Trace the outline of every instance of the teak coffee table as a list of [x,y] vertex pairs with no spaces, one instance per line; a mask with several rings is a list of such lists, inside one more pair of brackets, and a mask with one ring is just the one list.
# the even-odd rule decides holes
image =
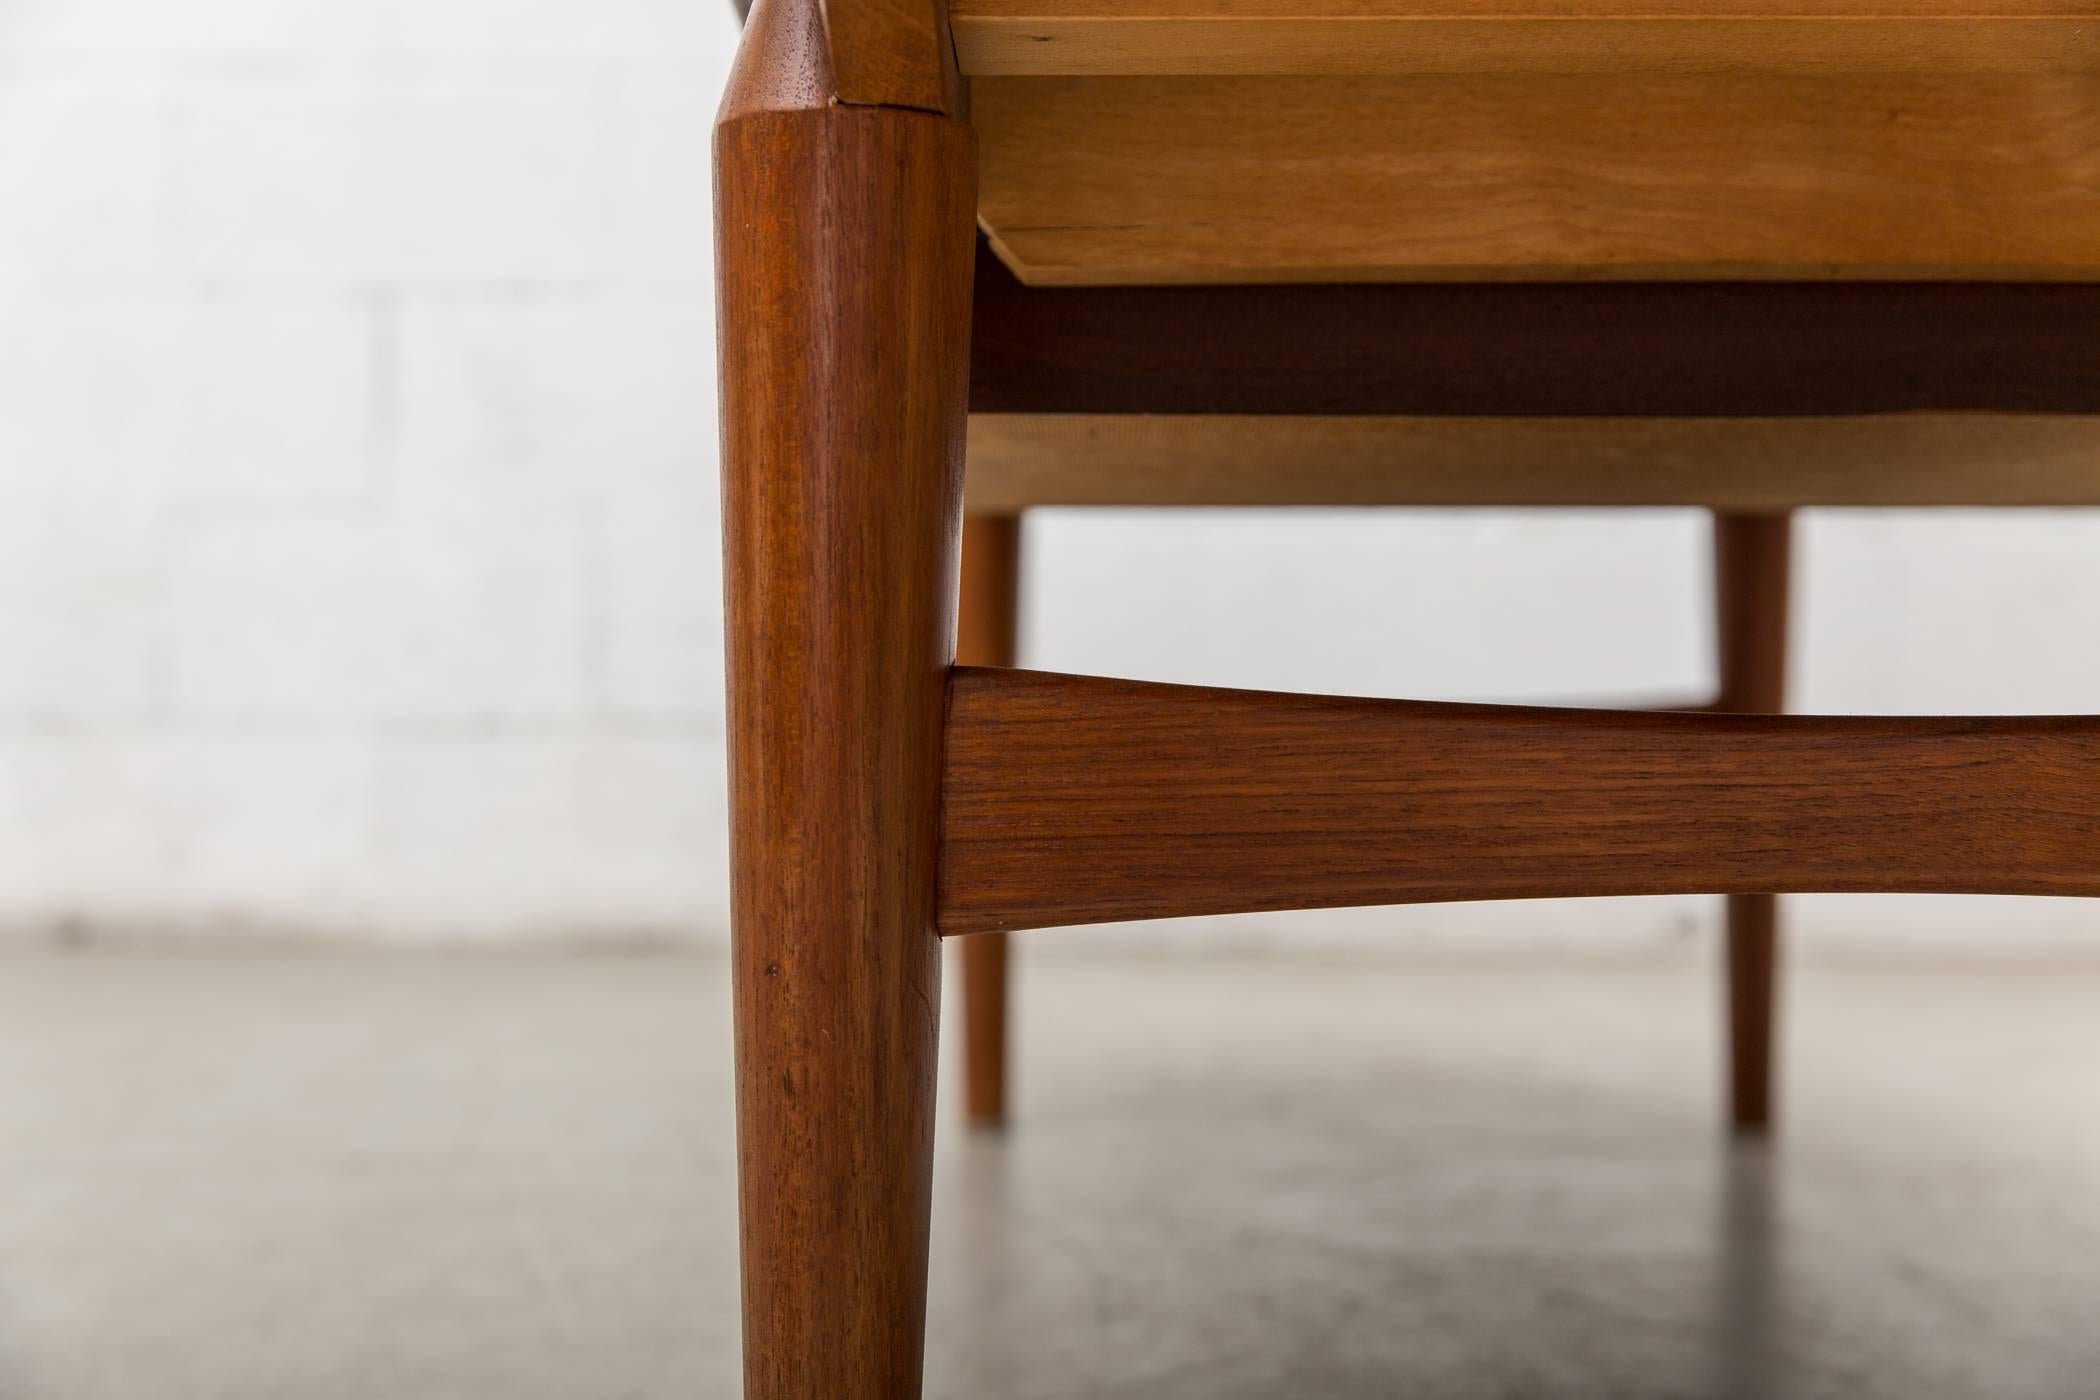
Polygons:
[[[916,1396],[922,1351],[941,937],[1146,917],[1433,900],[1690,892],[1866,891],[2100,894],[2100,718],[1804,718],[1721,710],[1777,709],[1770,601],[1784,568],[1783,512],[1803,505],[2100,504],[2100,0],[1416,0],[757,0],[716,128],[739,1129],[747,1393],[756,1400]],[[953,664],[966,460],[970,509],[992,522],[1037,504],[1677,504],[1724,512],[1723,603],[1742,657],[1713,712],[1630,712],[1437,704],[1204,689]],[[1739,1034],[1762,1025],[1769,984],[1769,904],[1762,934],[1739,919]],[[1002,525],[983,525],[977,570],[998,590]]]

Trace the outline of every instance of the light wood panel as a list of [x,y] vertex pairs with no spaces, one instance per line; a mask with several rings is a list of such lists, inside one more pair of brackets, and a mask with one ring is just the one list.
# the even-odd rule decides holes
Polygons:
[[2025,15],[2100,16],[2092,0],[950,0],[950,14],[956,27],[992,19],[1032,23],[1068,21],[1140,25],[1173,21],[1210,24],[1219,27],[1248,23],[1302,24],[1329,21],[1395,21],[1440,16],[1523,21],[1543,17],[1591,21],[1638,16],[1705,22],[1733,17],[1758,17],[1859,21],[1888,16],[1935,19],[2016,17]]
[[944,762],[939,916],[942,933],[1249,911],[1446,900],[1774,890],[2100,894],[2100,718],[1887,718],[1658,714],[1439,704],[1234,691],[1016,671],[959,669],[951,679]]
[[1792,0],[1654,0],[1540,0],[1133,0],[958,0],[953,9],[955,38],[963,69],[974,75],[1218,75],[1467,72],[1784,71],[1807,72],[2092,72],[2100,63],[2100,5],[2090,0],[1881,0],[1815,4]]
[[1021,280],[1039,285],[1257,281],[1650,278],[1969,278],[2046,280],[2100,277],[2100,75],[1854,75],[1504,74],[1334,78],[979,78],[972,83],[973,120],[983,144],[980,222]]
[[968,488],[973,509],[1003,513],[1039,505],[1676,505],[1759,511],[1805,506],[2100,505],[2100,416],[1919,414],[1832,418],[1526,418],[1011,415],[978,415],[968,421]]

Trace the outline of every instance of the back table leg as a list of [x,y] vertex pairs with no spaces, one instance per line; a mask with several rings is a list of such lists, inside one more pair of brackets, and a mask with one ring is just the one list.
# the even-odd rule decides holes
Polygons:
[[[1776,714],[1784,709],[1789,586],[1791,521],[1789,514],[1720,514],[1715,515],[1715,558],[1720,687],[1717,710]],[[1772,1117],[1777,986],[1777,899],[1769,893],[1727,895],[1727,982],[1731,1120],[1738,1133],[1767,1133]]]
[[939,983],[935,880],[943,704],[953,645],[975,189],[975,145],[965,125],[933,112],[832,102],[820,11],[813,0],[766,0],[753,17],[716,133],[732,827],[732,905],[746,1390],[749,1400],[900,1400],[920,1393]]

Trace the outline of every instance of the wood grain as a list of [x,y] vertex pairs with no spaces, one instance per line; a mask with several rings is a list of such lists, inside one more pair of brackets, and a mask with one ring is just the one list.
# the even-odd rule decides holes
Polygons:
[[[1790,593],[1792,521],[1788,514],[1719,514],[1713,524],[1719,690],[1714,709],[1726,712],[1774,714],[1784,711]],[[1726,1001],[1729,1032],[1729,1119],[1738,1133],[1766,1133],[1772,1123],[1779,949],[1777,898],[1766,892],[1726,895]]]
[[1468,74],[1345,77],[975,78],[971,111],[983,144],[982,221],[1002,257],[1029,284],[1434,280],[1741,279],[2078,280],[2100,277],[2100,75]]
[[1715,708],[1734,713],[1771,714],[1784,712],[1790,589],[1792,521],[1788,513],[1723,513],[1717,514],[1714,523],[1718,671],[1720,683]]
[[938,784],[946,671],[953,654],[974,197],[974,143],[965,124],[924,112],[837,104],[828,90],[823,32],[809,0],[760,0],[715,132],[731,814],[732,914],[746,1393],[750,1400],[895,1400],[920,1393],[940,962],[934,927]]
[[[820,0],[833,74],[835,99],[843,104],[901,107],[961,116],[966,106],[944,0]],[[810,4],[812,0],[760,0],[764,3]]]
[[954,0],[951,17],[957,26],[994,17],[1023,23],[1067,19],[1121,23],[1136,26],[1184,20],[1224,28],[1240,23],[1347,21],[1401,21],[1430,15],[1519,21],[1537,17],[1598,21],[1631,16],[1666,17],[1699,23],[1742,16],[1860,22],[1884,15],[1939,19],[1998,18],[2048,14],[2092,18],[2100,15],[2092,0]]
[[943,784],[940,926],[944,934],[1202,914],[1446,900],[1778,890],[2100,894],[2100,718],[1845,718],[1531,709],[1271,694],[964,667],[953,674]]
[[[963,534],[957,655],[958,664],[985,667],[1013,667],[1017,659],[1022,523],[1019,517],[972,515],[966,516]],[[1005,1123],[1008,1100],[1008,1007],[1011,977],[1009,937],[1001,930],[962,939],[966,1054],[966,1109],[968,1121],[978,1127],[996,1127]]]
[[2100,505],[2100,417],[2057,415],[1896,414],[1852,418],[1520,418],[1042,415],[972,415],[969,422],[969,491],[981,509],[1010,511],[1038,505],[1443,505],[1694,506],[1765,512],[1800,506]]
[[1092,7],[1037,0],[961,0],[954,13],[959,61],[974,76],[1363,75],[1483,72],[1504,73],[1818,73],[1827,75],[2093,72],[2100,67],[2100,10],[2089,4],[2048,4],[1991,14],[1997,6],[1847,5],[1819,14],[1801,6],[1738,4],[1710,11],[1663,5],[1461,5],[1355,7],[1278,5],[1238,7],[1190,4],[1134,7],[1108,14]]
[[2071,283],[1630,283],[1300,285],[1027,288],[986,248],[979,253],[973,320],[971,404],[973,412],[1045,413],[1552,416],[1804,416],[1926,411],[2100,413],[2100,285]]

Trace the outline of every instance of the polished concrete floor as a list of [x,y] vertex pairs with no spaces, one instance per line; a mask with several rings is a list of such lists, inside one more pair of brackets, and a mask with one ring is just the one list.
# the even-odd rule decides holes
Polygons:
[[[1703,961],[1581,966],[1075,960],[1049,955],[1025,966],[1018,1122],[1005,1137],[945,1132],[937,1192],[927,1392],[938,1397],[2067,1397],[2100,1396],[2100,967],[1803,966],[1792,985],[1787,1136],[1773,1154],[1729,1149],[1715,1130],[1713,989]],[[0,1396],[7,1400],[605,1400],[733,1395],[737,1360],[726,980],[720,962],[697,958],[160,956],[84,953],[0,958]]]

